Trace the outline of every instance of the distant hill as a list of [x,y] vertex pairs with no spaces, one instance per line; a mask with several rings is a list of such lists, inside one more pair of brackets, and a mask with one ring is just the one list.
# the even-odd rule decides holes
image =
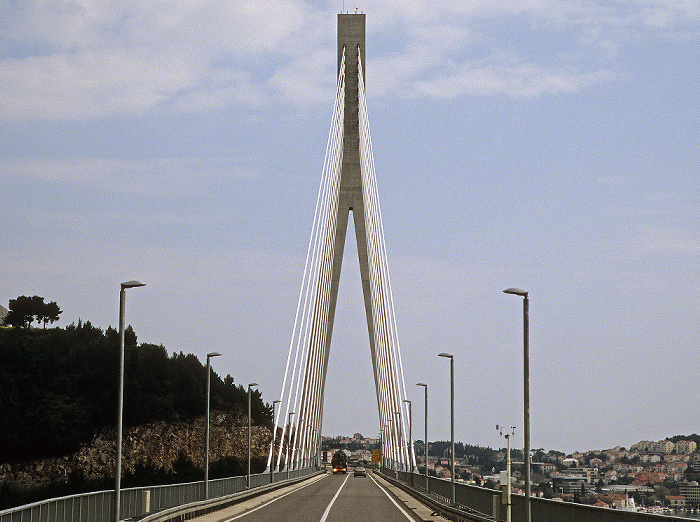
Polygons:
[[[119,345],[118,332],[111,327],[104,331],[86,322],[64,328],[36,329],[0,328],[0,464],[63,456],[73,453],[104,429],[113,429],[116,423],[117,409]],[[189,422],[206,413],[206,367],[194,355],[179,353],[169,356],[165,347],[151,344],[138,344],[135,332],[129,326],[125,333],[125,376],[124,429],[155,422]],[[238,415],[247,413],[247,391],[229,375],[223,379],[212,372],[211,387],[211,409]],[[255,425],[272,426],[271,408],[263,403],[260,392],[255,390],[252,395],[252,418]]]

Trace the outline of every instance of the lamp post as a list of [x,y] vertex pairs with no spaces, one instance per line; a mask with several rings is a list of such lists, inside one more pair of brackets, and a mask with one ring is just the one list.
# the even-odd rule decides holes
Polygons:
[[[395,411],[394,413],[396,416],[396,421],[394,425],[396,433],[397,453],[397,460],[396,464],[394,468],[395,476],[398,480],[398,472],[402,465],[402,461],[404,458],[404,453],[402,444],[403,432],[403,424],[401,420],[401,411]],[[401,471],[405,471],[402,468]]]
[[304,427],[306,419],[302,419],[298,421],[298,428],[297,426],[298,435],[295,435],[295,439],[297,443],[298,448],[296,452],[296,458],[292,458],[298,463],[295,469],[301,469],[304,465],[304,457],[303,453],[302,440],[304,437]]
[[211,369],[210,359],[214,357],[220,356],[223,354],[216,352],[207,353],[206,368],[207,373],[206,390],[207,399],[206,402],[206,412],[205,435],[205,500],[209,498],[209,455],[210,433],[210,393],[211,387],[210,383]]
[[273,423],[272,446],[273,450],[272,449],[272,454],[270,460],[270,470],[269,468],[270,473],[271,483],[275,482],[274,481],[274,450],[276,435],[277,427],[276,423],[275,410],[276,404],[281,402],[281,400],[274,400],[272,404],[273,404],[273,413],[272,417]]
[[527,291],[517,288],[507,288],[504,293],[523,297],[523,310],[524,354],[523,358],[524,370],[524,448],[525,474],[525,487],[526,515],[525,522],[531,522],[531,486],[530,482],[531,476],[530,449],[530,409],[529,386],[529,300]]
[[390,459],[389,460],[389,468],[393,471],[395,467],[395,461],[396,457],[395,444],[394,420],[394,416],[390,414],[387,425],[387,431],[389,442],[388,446],[389,446]]
[[390,459],[387,457],[388,449],[387,439],[388,435],[388,430],[389,422],[383,423],[382,430],[382,463],[384,468],[388,468]]
[[248,394],[248,433],[247,456],[247,487],[250,488],[251,464],[251,387],[257,387],[259,383],[250,383],[247,388]]
[[415,471],[414,460],[415,462],[412,434],[412,405],[411,400],[404,399],[403,402],[408,404],[409,418],[409,448],[408,457],[409,461],[408,466],[408,470],[411,475],[411,485],[413,485],[413,474]]
[[[498,430],[501,436],[504,436],[507,442],[507,458],[506,481],[507,486],[506,491],[506,522],[511,522],[512,518],[511,489],[512,491],[511,482],[511,462],[510,439],[514,434],[515,427],[511,427],[511,432],[506,431],[505,436],[503,432],[503,426],[496,425],[496,430]],[[501,480],[501,486],[503,486],[503,480]]]
[[289,448],[291,440],[291,417],[297,412],[289,412],[288,417],[288,424],[287,435],[288,441],[286,450],[285,463],[285,467],[287,471],[287,479],[291,478],[290,477]]
[[428,428],[428,385],[425,383],[417,383],[418,386],[422,386],[424,389],[424,431],[425,429],[424,438],[425,469],[426,485],[426,492],[429,492],[428,464],[428,434],[427,436]]
[[437,355],[450,359],[450,366],[451,398],[450,400],[451,434],[451,501],[454,506],[455,502],[455,465],[454,442],[454,363],[454,355],[444,352]]
[[316,467],[318,471],[320,464],[320,454],[318,448],[318,432],[316,428],[312,428],[311,433],[309,444],[309,467]]
[[121,478],[122,440],[123,412],[124,380],[125,338],[124,318],[125,314],[125,289],[144,286],[146,284],[135,280],[125,282],[121,283],[120,294],[119,323],[120,356],[119,369],[118,413],[117,426],[116,457],[115,484],[115,501],[114,518],[115,522],[119,522],[120,518],[120,500]]

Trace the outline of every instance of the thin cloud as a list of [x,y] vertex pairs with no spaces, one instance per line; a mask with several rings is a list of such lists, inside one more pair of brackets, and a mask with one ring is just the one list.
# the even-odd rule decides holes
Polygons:
[[[244,165],[238,165],[233,158],[157,158],[145,160],[131,159],[87,158],[52,159],[0,159],[0,168],[7,179],[32,178],[79,185],[96,186],[103,190],[119,193],[127,192],[145,195],[156,195],[164,193],[200,196],[204,193],[211,190],[217,180],[250,179],[261,177],[261,173]],[[197,175],[191,176],[194,171]]]
[[426,96],[442,98],[455,98],[466,94],[479,95],[503,94],[516,98],[536,97],[545,94],[570,93],[577,92],[583,89],[615,78],[615,74],[610,71],[603,70],[590,72],[575,70],[549,68],[534,64],[522,64],[516,59],[511,64],[494,63],[490,64],[470,63],[463,64],[450,73],[429,81],[420,81],[415,83],[415,92]]
[[[0,113],[6,119],[81,119],[158,111],[181,112],[236,106],[255,112],[277,103],[302,106],[322,98],[334,81],[335,15],[324,6],[298,0],[245,0],[229,4],[207,1],[173,2],[169,0],[155,2],[133,1],[112,4],[5,2],[4,46],[0,48]],[[681,37],[698,40],[699,7],[693,2],[678,0],[641,0],[620,4],[586,1],[519,0],[514,2],[452,1],[437,3],[384,0],[359,7],[368,13],[368,45],[374,78],[370,96],[399,96],[444,97],[503,94],[517,98],[575,92],[617,78],[618,57],[633,45],[642,45],[650,39]],[[516,49],[509,64],[500,62],[505,49]]]
[[698,237],[688,230],[679,228],[661,227],[646,227],[641,232],[641,236],[637,242],[638,249],[645,252],[658,253],[686,253],[691,254],[700,253],[700,237]]

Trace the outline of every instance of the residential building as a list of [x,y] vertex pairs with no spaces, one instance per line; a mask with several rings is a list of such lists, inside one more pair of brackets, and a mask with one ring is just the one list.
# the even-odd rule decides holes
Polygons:
[[554,490],[559,491],[565,494],[571,494],[580,492],[586,481],[585,477],[582,476],[553,474],[551,478],[553,483]]
[[634,498],[630,497],[626,494],[613,494],[609,496],[615,508],[628,511],[636,511],[636,507],[635,505]]
[[686,504],[692,504],[696,505],[700,504],[700,484],[695,481],[691,482],[687,482],[679,484],[679,493],[686,498]]
[[665,472],[671,474],[684,473],[689,465],[683,462],[669,462],[665,467]]
[[607,483],[614,481],[618,479],[618,475],[617,471],[613,470],[609,470],[605,472],[604,477],[604,481]]
[[669,454],[673,452],[675,448],[675,444],[667,439],[660,441],[651,443],[650,448],[650,452],[655,453],[665,454]]
[[566,472],[567,475],[584,477],[586,479],[586,483],[592,484],[594,478],[597,474],[598,470],[594,468],[586,467],[578,467],[576,468],[567,469]]
[[641,441],[636,444],[632,445],[630,448],[631,451],[636,451],[641,454],[645,454],[650,452],[651,450],[651,444],[654,444],[650,441]]
[[532,465],[539,466],[542,474],[547,475],[556,470],[557,469],[555,464],[553,463],[543,462],[541,463],[532,463],[534,464]]
[[683,454],[671,454],[669,455],[665,455],[664,457],[664,461],[669,462],[682,462],[686,463],[689,461],[690,457],[689,455]]
[[650,472],[648,471],[642,471],[638,473],[637,473],[632,484],[635,485],[644,485],[649,484],[651,480],[650,477]]
[[668,476],[666,473],[662,472],[644,470],[639,472],[634,475],[634,480],[631,485],[651,485],[659,483],[664,481]]
[[694,453],[690,458],[689,463],[689,467],[691,467],[694,471],[699,472],[700,470],[700,453]]
[[697,443],[693,441],[686,441],[682,440],[677,442],[675,446],[676,453],[680,454],[689,455],[697,451]]
[[681,495],[666,495],[666,499],[668,506],[674,509],[685,507],[686,503],[685,497]]
[[643,454],[645,455],[640,455],[640,462],[645,463],[657,463],[662,461],[662,457],[660,455],[654,454]]

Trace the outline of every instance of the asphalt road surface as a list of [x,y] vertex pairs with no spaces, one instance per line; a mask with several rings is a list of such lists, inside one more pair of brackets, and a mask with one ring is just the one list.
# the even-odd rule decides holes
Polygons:
[[337,522],[341,521],[386,522],[398,522],[428,520],[437,520],[416,515],[417,504],[396,498],[387,487],[369,473],[367,477],[354,477],[352,473],[336,475],[326,475],[319,479],[304,484],[300,487],[284,491],[275,497],[261,498],[253,503],[247,502],[234,508],[233,511],[227,510],[198,519],[204,522],[266,522]]

